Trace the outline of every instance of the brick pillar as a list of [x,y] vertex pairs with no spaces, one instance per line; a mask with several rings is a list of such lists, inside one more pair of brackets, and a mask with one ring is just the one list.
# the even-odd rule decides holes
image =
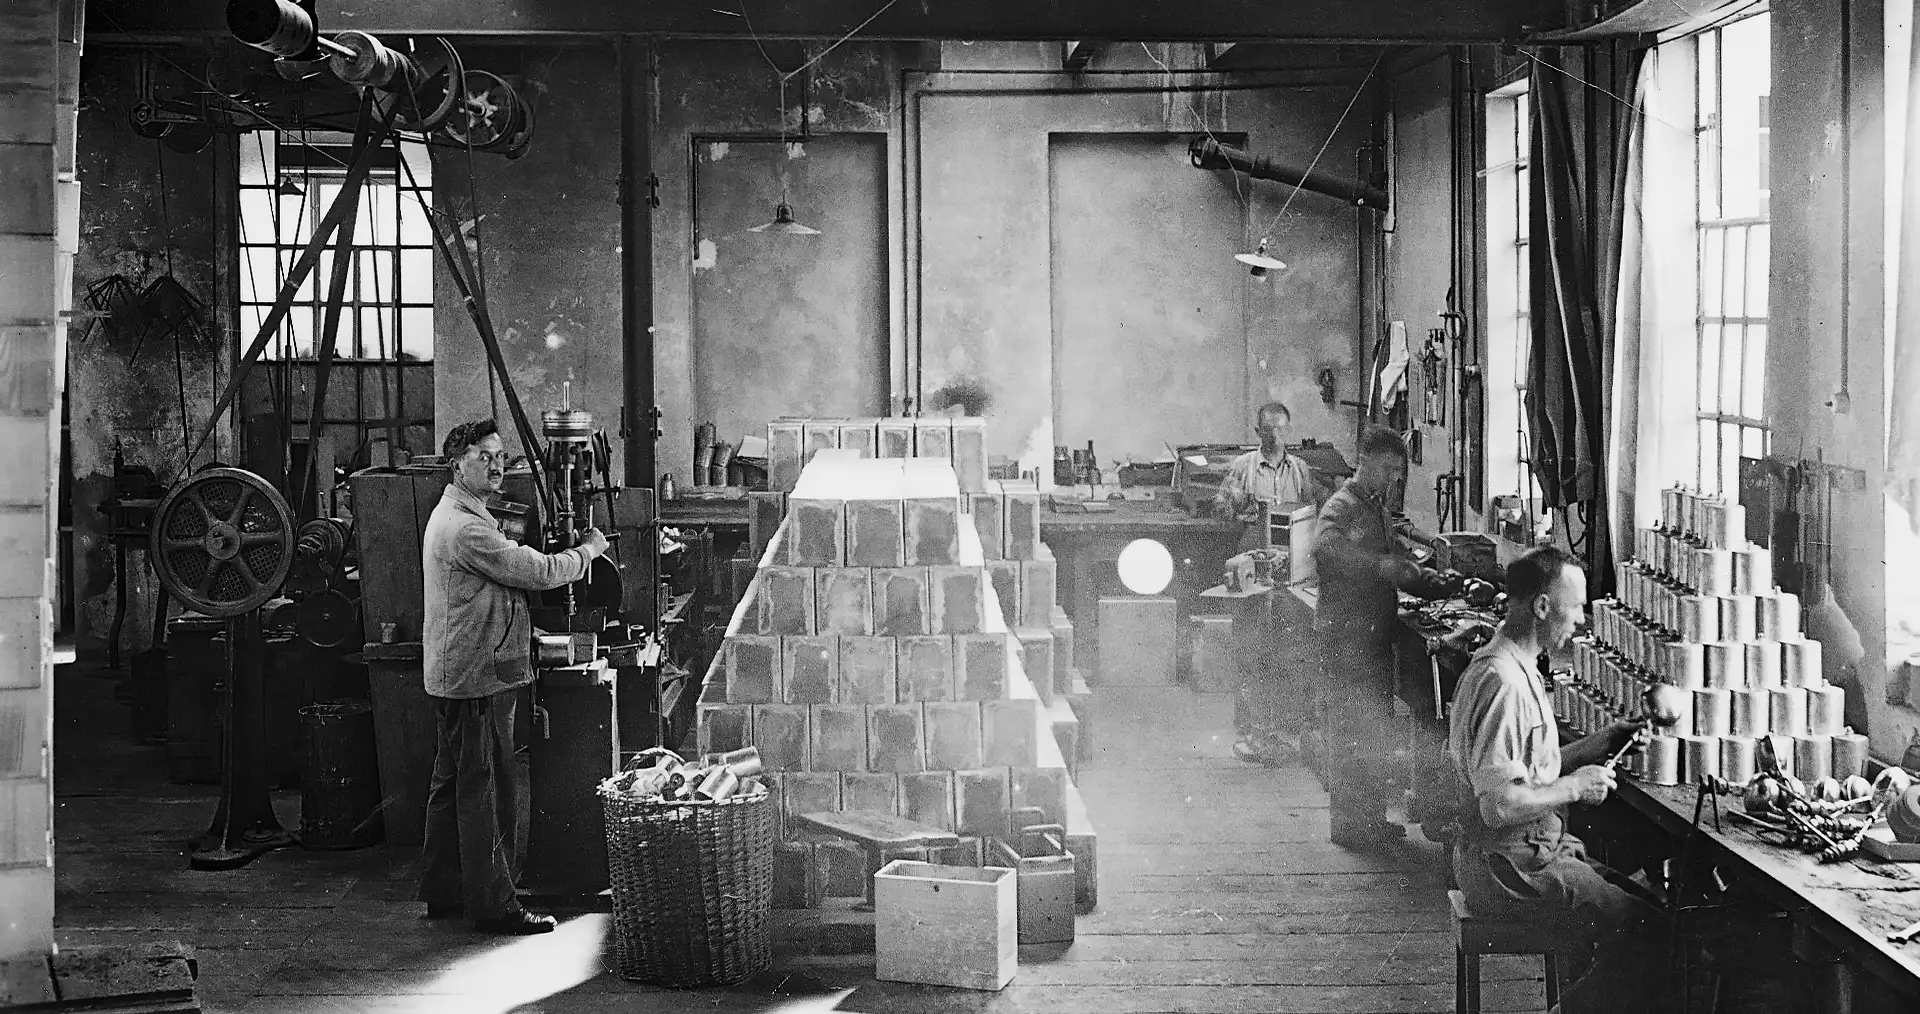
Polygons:
[[[0,456],[7,463],[0,470],[0,994],[18,985],[10,970],[43,963],[51,952],[54,890],[51,847],[52,623],[59,420],[73,256],[77,243],[78,184],[74,176],[82,0],[8,0],[0,5],[0,240]],[[0,997],[30,1002],[34,995]]]

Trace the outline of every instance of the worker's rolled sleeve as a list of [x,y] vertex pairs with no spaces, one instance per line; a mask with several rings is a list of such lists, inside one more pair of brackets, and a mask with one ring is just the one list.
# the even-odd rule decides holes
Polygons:
[[1496,684],[1481,700],[1482,711],[1478,720],[1471,725],[1471,741],[1465,744],[1463,764],[1470,786],[1477,797],[1510,784],[1527,782],[1533,772],[1524,758],[1529,755],[1526,724],[1520,717],[1519,696],[1503,684]]

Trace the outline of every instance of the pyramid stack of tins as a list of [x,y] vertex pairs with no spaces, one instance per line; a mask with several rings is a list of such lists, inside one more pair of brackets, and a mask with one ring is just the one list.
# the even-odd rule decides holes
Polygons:
[[1845,693],[1823,679],[1820,643],[1803,636],[1798,598],[1773,584],[1770,550],[1746,542],[1744,510],[1737,504],[1675,488],[1663,491],[1661,523],[1636,532],[1634,559],[1617,567],[1617,596],[1593,604],[1591,636],[1573,642],[1573,675],[1554,688],[1556,713],[1581,734],[1640,712],[1643,692],[1657,683],[1688,690],[1678,723],[1658,732],[1650,748],[1629,762],[1632,773],[1657,784],[1699,783],[1712,774],[1739,785],[1754,777],[1757,739],[1772,735],[1783,767],[1806,782],[1865,774],[1867,739],[1844,725]]
[[[1052,560],[1038,540],[1038,488],[980,482],[969,496],[954,457],[875,457],[863,447],[829,446],[823,423],[781,421],[770,432],[814,433],[818,441],[787,496],[787,511],[735,613],[698,705],[698,748],[703,754],[757,747],[774,797],[783,841],[776,851],[776,906],[807,908],[824,896],[860,895],[865,860],[844,844],[804,838],[795,816],[816,811],[879,810],[958,834],[960,845],[923,857],[938,864],[980,866],[1013,808],[1036,807],[1067,830],[1084,908],[1094,899],[1094,836],[1067,769],[1053,714],[1067,703],[1054,695],[1072,634],[1057,627]],[[882,420],[874,426],[880,451],[933,446],[920,420]],[[961,420],[942,420],[947,446],[972,455],[973,437],[955,438]],[[889,423],[913,429],[889,436]]]

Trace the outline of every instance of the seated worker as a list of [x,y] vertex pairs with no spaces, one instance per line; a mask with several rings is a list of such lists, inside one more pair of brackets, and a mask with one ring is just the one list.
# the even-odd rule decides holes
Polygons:
[[1373,428],[1361,438],[1357,472],[1322,507],[1314,540],[1314,560],[1320,583],[1314,624],[1320,635],[1323,676],[1319,688],[1326,753],[1322,759],[1331,812],[1330,841],[1346,849],[1368,849],[1405,836],[1405,827],[1385,817],[1391,803],[1392,757],[1396,747],[1392,721],[1399,600],[1398,591],[1422,580],[1426,573],[1403,552],[1395,536],[1432,541],[1392,509],[1405,485],[1409,456],[1404,440],[1389,430]]
[[[1238,549],[1239,553],[1267,545],[1268,511],[1277,505],[1317,503],[1324,495],[1303,458],[1286,453],[1285,435],[1291,421],[1288,406],[1276,401],[1262,405],[1256,415],[1256,430],[1261,446],[1232,460],[1215,504],[1217,512],[1225,519],[1239,521],[1245,525]],[[1235,703],[1236,743],[1233,751],[1241,760],[1272,765],[1291,764],[1298,750],[1283,737],[1275,662],[1278,646],[1265,636],[1250,642],[1257,646],[1240,662],[1241,680]]]
[[1561,1011],[1642,1011],[1655,1009],[1668,978],[1648,972],[1661,966],[1658,944],[1666,938],[1656,920],[1660,912],[1638,884],[1588,858],[1582,842],[1564,830],[1564,811],[1571,803],[1600,804],[1616,784],[1610,756],[1646,736],[1642,722],[1622,721],[1562,748],[1551,700],[1535,665],[1541,654],[1559,648],[1585,619],[1586,577],[1579,564],[1562,551],[1549,547],[1532,550],[1507,568],[1508,614],[1494,639],[1476,654],[1457,687],[1450,719],[1450,750],[1458,782],[1461,830],[1451,861],[1470,910],[1483,916],[1522,918],[1543,926],[1562,967]]

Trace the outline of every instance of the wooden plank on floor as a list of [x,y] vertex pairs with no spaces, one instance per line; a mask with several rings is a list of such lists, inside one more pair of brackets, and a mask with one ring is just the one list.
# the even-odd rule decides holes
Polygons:
[[[1294,843],[1281,848],[1257,850],[1197,847],[1160,850],[1158,855],[1107,849],[1104,833],[1099,863],[1104,885],[1107,881],[1124,882],[1141,876],[1285,876],[1306,874],[1386,873],[1404,870],[1410,865],[1441,862],[1441,854],[1435,849],[1410,864],[1398,849],[1376,853],[1352,852],[1323,841]],[[1437,869],[1432,876],[1420,878],[1436,884],[1440,883]]]
[[1333,911],[1376,910],[1389,905],[1395,910],[1444,910],[1432,891],[1394,873],[1279,877],[1267,890],[1256,893],[1227,890],[1194,890],[1185,892],[1137,890],[1103,890],[1099,909],[1085,918],[1097,918],[1113,914],[1194,911],[1258,913],[1298,911]]
[[[1026,985],[1017,980],[990,1000],[964,995],[965,991],[928,989],[891,983],[864,984],[837,1006],[837,1011],[876,1014],[972,1014],[1012,1012],[1058,1014],[1390,1014],[1447,1011],[1453,1007],[1453,985],[1421,984],[1215,987],[1209,986],[1138,986]],[[1482,994],[1486,1012],[1543,1009],[1542,989],[1530,981],[1487,983]]]
[[1397,907],[1387,907],[1391,902],[1376,906],[1332,906],[1332,911],[1283,911],[1255,913],[1234,908],[1142,913],[1110,913],[1105,911],[1080,917],[1076,931],[1079,940],[1102,935],[1125,935],[1190,936],[1255,933],[1269,936],[1368,933],[1445,932],[1449,928],[1446,914],[1435,910],[1421,898],[1404,898]]

